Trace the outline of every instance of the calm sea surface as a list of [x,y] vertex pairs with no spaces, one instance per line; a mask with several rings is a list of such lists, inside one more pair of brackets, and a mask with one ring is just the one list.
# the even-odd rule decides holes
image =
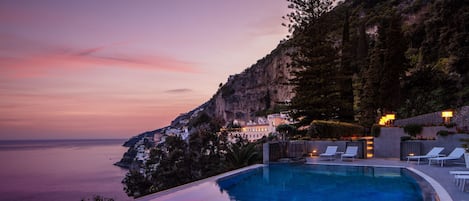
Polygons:
[[94,195],[100,195],[117,200],[133,200],[126,196],[121,183],[126,171],[112,164],[118,162],[127,148],[121,146],[124,140],[42,140],[40,141],[0,141],[0,201],[78,201],[85,198],[90,198]]

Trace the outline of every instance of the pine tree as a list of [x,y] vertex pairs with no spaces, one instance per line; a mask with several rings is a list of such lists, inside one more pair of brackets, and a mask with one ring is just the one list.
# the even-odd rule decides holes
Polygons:
[[333,1],[311,0],[289,0],[291,3],[289,7],[295,10],[287,16],[291,24],[287,25],[293,37],[291,41],[294,47],[294,53],[290,55],[292,59],[291,65],[299,70],[295,73],[295,77],[292,81],[295,85],[295,96],[292,100],[292,109],[296,110],[293,117],[304,117],[302,124],[308,124],[314,119],[330,120],[333,119],[350,119],[351,115],[347,114],[343,116],[344,106],[340,91],[341,90],[339,73],[340,59],[338,55],[338,51],[335,46],[335,39],[330,36],[330,17],[327,16]]
[[353,73],[352,64],[352,46],[350,41],[349,24],[349,15],[348,10],[345,10],[345,14],[343,26],[342,40],[341,57],[341,65],[339,71],[340,91],[341,105],[342,107],[339,113],[340,118],[345,121],[354,121],[354,112],[353,105],[354,101],[353,84],[352,79]]

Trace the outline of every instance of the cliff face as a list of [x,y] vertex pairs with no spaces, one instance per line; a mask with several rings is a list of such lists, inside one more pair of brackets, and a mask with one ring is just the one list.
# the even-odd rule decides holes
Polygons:
[[221,86],[210,100],[193,110],[176,118],[171,124],[171,127],[180,127],[185,125],[200,112],[204,112],[209,115],[218,119],[222,119],[226,122],[231,122],[235,119],[239,121],[244,121],[255,120],[255,116],[265,116],[266,111],[274,112],[279,110],[286,105],[284,104],[290,101],[293,96],[293,85],[289,84],[289,81],[292,77],[292,68],[287,64],[291,61],[287,53],[290,51],[281,44],[268,55],[260,60],[255,64],[243,71],[242,73],[230,76],[225,84]]
[[291,69],[288,64],[291,60],[287,55],[288,49],[281,46],[271,52],[271,53],[243,72],[229,77],[227,82],[221,87],[210,101],[210,106],[209,110],[213,110],[213,115],[228,122],[235,119],[245,121],[254,120],[256,116],[262,115],[267,111],[273,111],[277,110],[294,96],[293,91],[293,85],[289,84],[289,80],[292,78]]

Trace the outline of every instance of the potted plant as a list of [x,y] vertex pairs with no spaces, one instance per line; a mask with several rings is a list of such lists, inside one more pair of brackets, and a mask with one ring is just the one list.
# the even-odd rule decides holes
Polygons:
[[469,138],[464,138],[460,140],[465,143],[462,144],[462,145],[465,150],[464,156],[466,167],[467,168],[469,168]]

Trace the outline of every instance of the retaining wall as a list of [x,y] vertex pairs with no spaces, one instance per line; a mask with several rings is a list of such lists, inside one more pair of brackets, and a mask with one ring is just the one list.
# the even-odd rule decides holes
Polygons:
[[[435,138],[435,140],[417,140],[405,141],[408,142],[420,142],[420,148],[415,148],[419,145],[406,145],[406,143],[401,144],[401,136],[408,136],[403,130],[403,128],[392,127],[388,128],[387,127],[381,128],[381,133],[379,137],[374,138],[374,153],[375,157],[380,158],[399,158],[403,159],[407,154],[412,153],[421,155],[425,154],[429,151],[436,146],[445,147],[445,150],[442,151],[443,154],[447,154],[457,147],[461,147],[462,142],[458,141],[462,138],[469,138],[469,134],[451,134],[447,136],[437,136],[436,133],[441,130],[446,130],[455,132],[455,128],[447,128],[443,126],[438,126],[434,127],[425,127],[423,128],[421,136],[425,138]],[[413,146],[404,148],[400,146]]]
[[[441,125],[444,123],[440,113],[443,111],[437,111],[439,112],[430,113],[413,117],[404,119],[398,119],[394,121],[394,126],[404,126],[410,124],[433,125]],[[454,111],[454,116],[451,120],[451,122],[456,124],[458,129],[459,129],[463,131],[469,131],[469,106],[464,106],[460,108],[459,108]]]

